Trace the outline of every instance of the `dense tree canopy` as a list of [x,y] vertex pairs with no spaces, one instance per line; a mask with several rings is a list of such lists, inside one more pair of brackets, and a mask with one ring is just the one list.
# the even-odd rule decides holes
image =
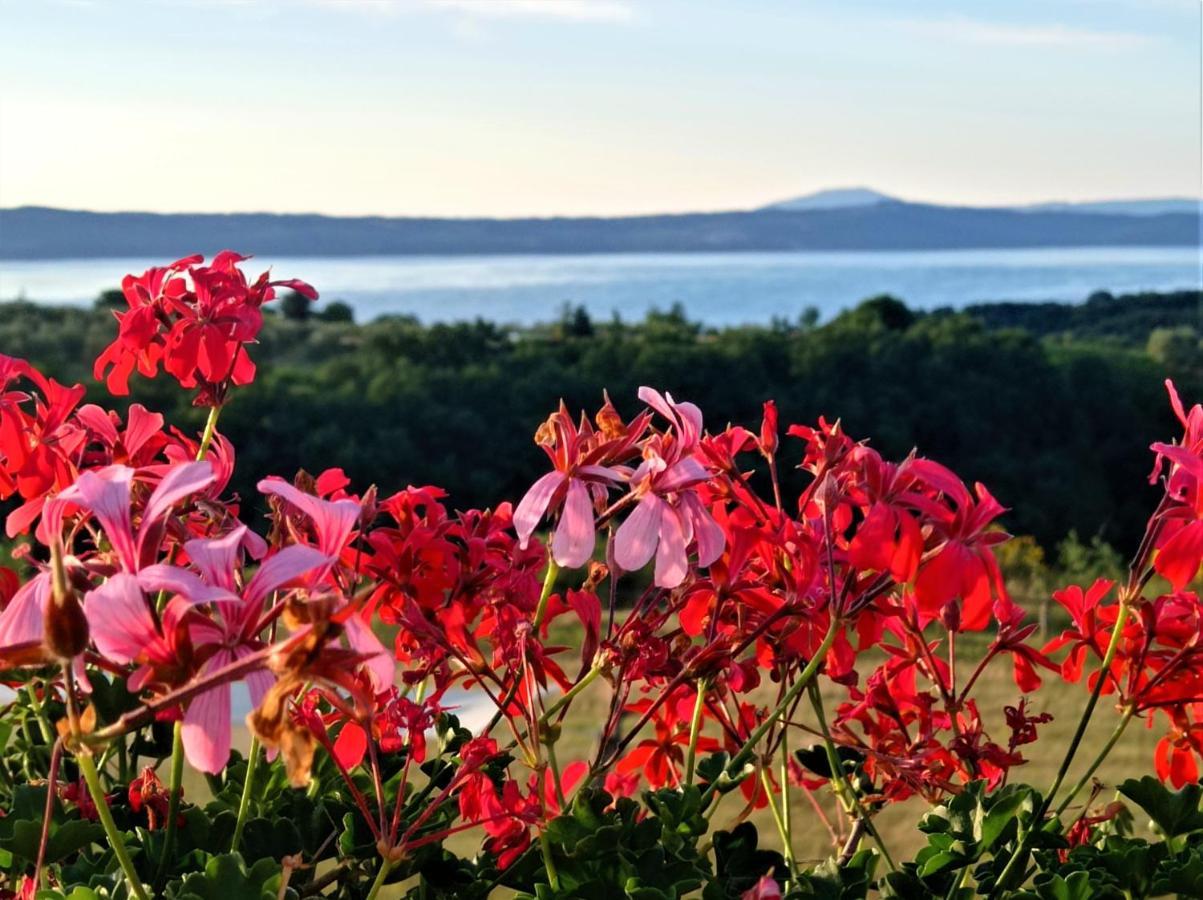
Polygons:
[[[776,397],[787,422],[840,417],[852,435],[872,434],[878,450],[898,457],[914,447],[989,485],[1003,503],[1015,507],[1004,520],[1010,529],[1051,545],[1073,530],[1091,536],[1103,522],[1103,538],[1126,548],[1138,537],[1150,498],[1130,490],[1148,471],[1148,443],[1172,430],[1161,380],[1174,376],[1185,398],[1203,395],[1199,356],[1199,293],[1118,297],[1099,295],[1087,305],[978,306],[965,313],[912,311],[895,298],[876,297],[820,326],[809,320],[714,330],[691,321],[680,308],[651,314],[643,322],[593,321],[581,310],[567,308],[562,321],[522,330],[485,321],[424,325],[409,317],[386,317],[358,326],[345,316],[270,317],[255,355],[260,375],[224,412],[221,425],[241,450],[239,488],[245,497],[260,474],[340,464],[356,484],[439,484],[451,491],[450,505],[460,507],[520,496],[545,463],[529,437],[559,397],[572,408],[596,407],[604,384],[624,415],[633,411],[639,384],[659,385],[704,407],[713,426],[757,420],[761,398]],[[12,303],[0,306],[0,346],[65,382],[81,381],[97,394],[89,362],[112,336],[111,307],[83,310]],[[201,417],[161,382],[135,382],[133,399],[195,427]]]

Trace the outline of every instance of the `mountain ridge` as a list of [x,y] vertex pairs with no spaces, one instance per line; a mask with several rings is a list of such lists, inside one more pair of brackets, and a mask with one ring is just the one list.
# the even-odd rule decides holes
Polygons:
[[1112,246],[1177,246],[1198,244],[1199,220],[1196,214],[1171,212],[1141,216],[1094,212],[975,208],[893,201],[849,206],[799,210],[779,209],[612,217],[478,218],[395,217],[379,216],[339,217],[318,214],[93,212],[42,207],[0,208],[0,259],[180,256],[232,247],[262,255],[295,256],[542,254],[681,252],[913,250]]

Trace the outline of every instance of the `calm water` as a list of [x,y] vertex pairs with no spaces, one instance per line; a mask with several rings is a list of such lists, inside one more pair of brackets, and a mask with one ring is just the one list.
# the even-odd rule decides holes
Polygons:
[[[890,292],[917,308],[956,307],[987,300],[1082,300],[1096,288],[1116,292],[1200,287],[1200,253],[1196,247],[1171,248],[1075,248],[1067,249],[810,253],[620,254],[565,256],[262,258],[281,277],[301,277],[316,285],[324,299],[349,302],[362,322],[384,313],[410,313],[427,322],[477,318],[525,324],[553,319],[565,302],[583,305],[598,319],[618,311],[626,320],[641,318],[646,311],[682,302],[690,316],[711,324],[764,323],[775,317],[793,318],[812,305],[826,318],[874,293]],[[102,289],[116,286],[125,272],[140,272],[157,261],[142,259],[0,261],[0,299],[19,297],[54,304],[89,304]]]

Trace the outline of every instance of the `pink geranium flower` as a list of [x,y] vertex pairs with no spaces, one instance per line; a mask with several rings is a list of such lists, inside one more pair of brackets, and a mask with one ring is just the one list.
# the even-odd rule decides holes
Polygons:
[[[279,497],[310,519],[317,547],[328,560],[328,564],[309,573],[309,581],[316,588],[321,580],[326,578],[351,539],[362,512],[360,504],[352,499],[325,500],[302,491],[282,479],[268,478],[259,482],[258,487],[261,492]],[[395,663],[392,656],[358,613],[351,613],[343,623],[349,647],[367,658],[365,664],[374,689],[378,693],[389,689],[395,681]]]
[[615,560],[625,571],[637,571],[656,556],[654,580],[658,587],[673,588],[682,583],[688,571],[687,546],[696,543],[699,566],[708,566],[722,555],[725,544],[724,532],[715,522],[693,488],[710,479],[710,475],[694,456],[702,433],[702,413],[693,403],[681,403],[648,387],[640,387],[639,397],[671,422],[671,432],[653,437],[645,449],[645,460],[630,477],[630,483],[641,498],[635,509],[616,531],[614,552]]
[[594,510],[595,502],[604,502],[609,488],[622,482],[628,472],[607,463],[629,454],[647,426],[648,416],[640,416],[628,426],[623,426],[608,400],[598,418],[601,428],[595,429],[585,417],[576,425],[563,404],[539,430],[536,439],[550,458],[555,468],[535,482],[515,508],[513,519],[521,548],[525,549],[538,523],[549,510],[562,506],[560,518],[553,534],[551,549],[553,558],[558,565],[574,569],[584,565],[593,554],[596,538]]
[[[85,607],[97,649],[119,662],[138,661],[142,645],[154,643],[155,625],[142,591],[174,593],[174,602],[182,600],[187,608],[212,602],[214,616],[191,615],[186,622],[194,658],[200,661],[197,674],[204,676],[266,647],[260,637],[264,627],[264,602],[274,591],[331,561],[320,550],[304,545],[290,545],[264,559],[246,586],[238,588],[242,550],[256,545],[245,525],[240,525],[221,538],[189,540],[183,547],[199,575],[189,569],[163,564],[148,566],[134,580],[113,578],[89,597]],[[184,714],[182,738],[188,761],[203,772],[216,773],[225,767],[230,751],[231,685],[227,682],[193,697]],[[245,676],[254,706],[258,706],[273,682],[269,673],[261,667]],[[131,689],[142,683],[131,679]]]

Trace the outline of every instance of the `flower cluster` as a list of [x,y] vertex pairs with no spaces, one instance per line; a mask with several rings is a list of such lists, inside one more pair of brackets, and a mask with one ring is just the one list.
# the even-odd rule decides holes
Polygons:
[[[1203,748],[1203,608],[1189,587],[1203,560],[1203,406],[1187,410],[1170,387],[1183,439],[1153,446],[1164,494],[1123,587],[1102,581],[1056,593],[1072,625],[1043,648],[1006,587],[995,555],[1004,508],[986,489],[915,453],[892,461],[830,420],[780,429],[775,405],[767,402],[759,427],[706,432],[700,409],[646,386],[628,418],[607,398],[592,418],[557,409],[534,436],[553,466],[516,505],[454,512],[439,488],[357,489],[341,468],[260,480],[259,497],[244,505],[227,494],[235,452],[216,427],[221,406],[255,375],[247,350],[277,285],[316,295],[300,281],[246,280],[228,251],[206,266],[195,256],[126,280],[118,337],[95,363],[112,393],[124,393],[133,370],[152,378],[161,367],[212,411],[204,434],[194,439],[135,403],[124,417],[83,402],[83,387],[64,387],[23,361],[0,356],[0,499],[9,499],[8,535],[32,535],[18,556],[23,572],[0,570],[0,659],[11,683],[66,711],[53,754],[72,753],[87,776],[93,755],[124,752],[144,730],[169,725],[188,764],[212,776],[228,771],[235,685],[250,693],[251,773],[262,746],[296,787],[328,773],[381,859],[376,885],[458,830],[481,829],[484,855],[497,872],[520,871],[539,841],[547,883],[556,885],[551,823],[603,786],[613,815],[639,790],[695,792],[704,807],[739,789],[744,811],[770,806],[780,819],[791,793],[831,785],[849,821],[851,849],[883,806],[917,796],[936,805],[974,788],[1002,787],[1050,718],[1027,699],[1050,673],[1117,699],[1123,721],[1164,711],[1170,727],[1156,754],[1156,772],[1176,785],[1197,779]],[[55,793],[93,821],[118,801],[150,829],[185,830],[177,755],[170,785],[148,768],[107,794],[74,781]],[[571,708],[589,696],[596,741],[590,759],[557,759]],[[1010,667],[1016,703],[984,711],[974,691],[996,661]],[[100,700],[115,683],[134,701],[115,715]],[[776,880],[764,874],[744,896],[781,896]],[[148,874],[117,855],[135,897]],[[787,496],[778,464],[798,469],[799,490]],[[474,705],[487,713],[471,730],[454,718]],[[1156,574],[1170,590],[1145,598]],[[236,848],[246,819],[243,799],[233,840]]]

